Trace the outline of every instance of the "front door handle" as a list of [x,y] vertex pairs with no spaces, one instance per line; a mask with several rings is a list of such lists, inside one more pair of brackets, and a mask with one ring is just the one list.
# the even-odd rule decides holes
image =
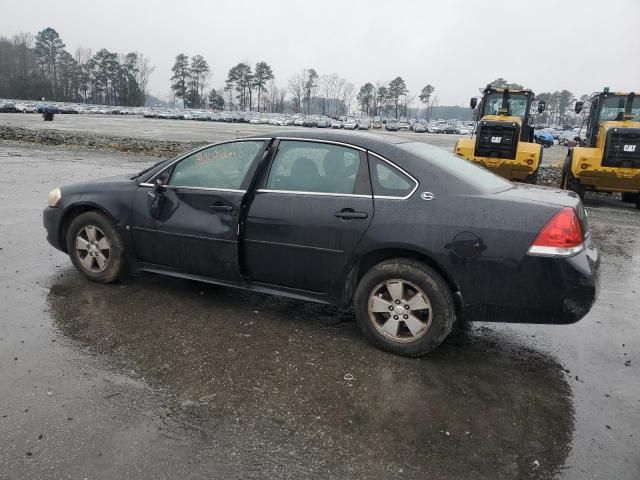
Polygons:
[[344,209],[335,213],[335,217],[346,219],[364,219],[368,218],[368,214],[365,212],[359,212],[352,209]]
[[209,209],[213,211],[220,212],[229,212],[233,210],[233,206],[227,204],[219,203],[218,202],[209,206]]

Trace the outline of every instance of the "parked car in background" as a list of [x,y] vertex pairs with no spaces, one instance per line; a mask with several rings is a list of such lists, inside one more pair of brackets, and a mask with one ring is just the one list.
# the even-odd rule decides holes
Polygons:
[[18,103],[15,105],[18,112],[23,113],[37,113],[37,111],[36,107],[34,103]]
[[410,130],[410,126],[409,122],[405,119],[400,119],[397,124],[398,130],[404,130],[408,131]]
[[357,129],[358,125],[358,123],[356,119],[352,117],[348,117],[344,123],[344,129],[347,130],[353,130]]
[[539,144],[546,148],[548,148],[554,145],[554,138],[550,131],[542,130],[538,130],[534,132],[534,141]]
[[361,332],[374,345],[399,355],[416,356],[431,352],[449,335],[457,319],[561,324],[576,322],[588,313],[597,296],[599,260],[580,198],[557,190],[511,183],[450,153],[421,142],[395,143],[378,136],[311,131],[285,132],[227,141],[203,147],[135,174],[52,189],[42,217],[50,244],[68,254],[74,266],[89,280],[106,284],[120,279],[127,270],[138,270],[352,308]]
[[371,124],[369,120],[367,119],[363,119],[358,121],[358,130],[368,130],[371,128]]
[[308,116],[303,118],[303,126],[308,127],[316,127],[317,125],[317,119],[312,116]]
[[54,114],[59,114],[62,112],[61,111],[57,105],[53,104],[41,103],[37,103],[36,106],[37,113],[44,113],[45,109]]
[[426,133],[427,129],[425,124],[416,122],[413,126],[413,131],[416,133]]
[[18,111],[15,104],[13,103],[7,102],[5,103],[0,103],[0,113],[17,113]]
[[390,131],[398,131],[398,124],[395,120],[389,119],[385,124],[385,130]]
[[383,125],[383,124],[382,120],[380,116],[374,116],[372,124],[372,127],[375,129],[381,129]]
[[342,121],[338,119],[334,119],[331,123],[331,128],[335,129],[339,129],[343,128],[343,123]]
[[329,118],[325,117],[320,117],[317,121],[317,125],[315,125],[319,128],[328,128],[331,126],[331,122]]

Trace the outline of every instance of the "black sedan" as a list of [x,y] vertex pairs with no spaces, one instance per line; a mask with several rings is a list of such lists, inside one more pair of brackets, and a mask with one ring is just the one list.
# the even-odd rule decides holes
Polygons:
[[43,216],[49,243],[68,254],[76,267],[91,280],[108,283],[118,280],[128,271],[140,270],[324,303],[352,306],[363,335],[379,347],[402,355],[417,356],[433,350],[447,337],[457,319],[509,322],[572,323],[586,315],[597,297],[599,256],[591,240],[585,211],[577,195],[552,189],[512,183],[440,149],[418,142],[361,134],[300,131],[227,141],[195,150],[177,159],[164,161],[130,178],[116,178],[53,189]]

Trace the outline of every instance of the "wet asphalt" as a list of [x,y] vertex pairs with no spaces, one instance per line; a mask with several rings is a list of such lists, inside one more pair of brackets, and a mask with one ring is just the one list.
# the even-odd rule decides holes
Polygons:
[[517,479],[640,479],[640,385],[638,381],[640,336],[640,213],[628,205],[602,198],[589,198],[586,202],[593,235],[603,257],[600,298],[589,315],[579,322],[568,326],[480,324],[458,328],[437,351],[421,359],[404,359],[373,349],[360,335],[350,313],[330,307],[146,274],[107,286],[90,283],[76,272],[66,256],[47,245],[41,215],[48,191],[55,186],[138,170],[158,159],[99,151],[2,143],[0,147],[0,479],[225,478]]

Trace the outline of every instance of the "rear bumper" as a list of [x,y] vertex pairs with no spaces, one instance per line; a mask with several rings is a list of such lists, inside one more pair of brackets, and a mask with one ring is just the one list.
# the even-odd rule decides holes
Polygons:
[[65,251],[64,243],[60,237],[62,216],[63,216],[63,212],[60,208],[54,207],[46,207],[43,212],[43,223],[44,227],[47,232],[47,241],[55,248],[62,251]]
[[599,276],[600,258],[596,247],[588,237],[585,243],[585,249],[576,255],[568,258],[556,258],[527,256],[519,267],[517,272],[506,279],[500,290],[494,293],[493,301],[480,305],[465,306],[465,316],[472,320],[478,320],[491,322],[551,324],[570,324],[579,321],[590,311],[599,294]]

